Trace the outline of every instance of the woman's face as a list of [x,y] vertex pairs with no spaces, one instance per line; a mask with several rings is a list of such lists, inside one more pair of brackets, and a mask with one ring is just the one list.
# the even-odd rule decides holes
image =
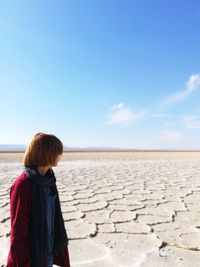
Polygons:
[[62,155],[58,155],[55,161],[55,164],[51,167],[53,167],[57,166],[58,162],[60,159]]

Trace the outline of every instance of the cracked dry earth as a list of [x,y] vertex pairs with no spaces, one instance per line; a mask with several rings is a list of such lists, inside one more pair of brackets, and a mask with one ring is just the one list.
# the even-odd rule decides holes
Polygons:
[[[123,159],[105,160],[85,160],[63,161],[54,169],[57,179],[57,185],[60,197],[63,215],[69,239],[69,250],[72,267],[163,267],[171,266],[192,267],[200,267],[200,159],[146,160]],[[4,265],[9,246],[10,221],[9,206],[9,189],[11,184],[22,169],[20,163],[0,163],[0,180],[1,184],[0,191],[0,264]]]

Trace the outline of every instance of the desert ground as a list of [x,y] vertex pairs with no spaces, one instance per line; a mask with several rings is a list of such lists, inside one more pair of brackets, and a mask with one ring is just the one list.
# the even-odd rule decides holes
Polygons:
[[[200,152],[181,152],[97,152],[89,153],[79,152],[64,153],[57,167],[53,168],[56,176],[62,211],[69,240],[69,251],[72,267],[169,267],[173,266],[180,267],[200,267]],[[23,153],[0,153],[0,267],[5,265],[9,248],[10,220],[9,192],[11,184],[23,170],[22,161]]]

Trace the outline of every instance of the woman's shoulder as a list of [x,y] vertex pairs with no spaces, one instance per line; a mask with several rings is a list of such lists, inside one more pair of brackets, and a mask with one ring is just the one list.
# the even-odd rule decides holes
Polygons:
[[27,189],[28,191],[30,187],[30,182],[27,175],[23,170],[20,175],[15,179],[11,187],[13,190],[13,188],[25,190]]

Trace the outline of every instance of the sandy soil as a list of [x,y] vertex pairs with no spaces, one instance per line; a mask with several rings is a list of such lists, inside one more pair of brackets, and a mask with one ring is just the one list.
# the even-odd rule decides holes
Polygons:
[[[129,160],[127,159],[134,160],[151,160],[170,159],[168,160],[175,159],[200,159],[200,151],[184,152],[179,151],[175,152],[164,152],[154,151],[151,151],[147,152],[64,152],[61,159],[63,161],[70,160],[68,161],[81,160],[119,160]],[[16,153],[4,153],[0,152],[0,162],[17,162],[21,163],[22,162],[24,153],[20,152]]]
[[[69,249],[72,267],[166,267],[170,266],[183,267],[200,267],[200,208],[199,204],[200,198],[200,153],[194,152],[159,153],[157,152],[139,153],[103,153],[65,153],[58,167],[54,168],[57,179],[57,184],[60,196],[63,215],[69,238]],[[0,153],[0,266],[5,263],[9,246],[10,221],[9,206],[9,192],[10,186],[22,170],[21,162],[23,154]]]

